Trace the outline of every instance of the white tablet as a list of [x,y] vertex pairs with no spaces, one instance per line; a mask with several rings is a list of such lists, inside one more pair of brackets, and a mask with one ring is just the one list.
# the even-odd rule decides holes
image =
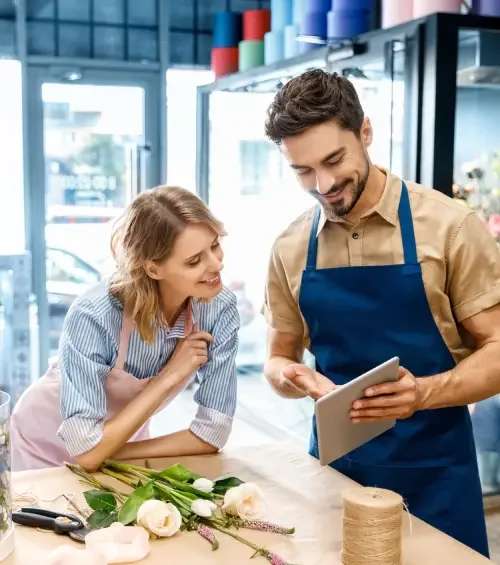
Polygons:
[[388,430],[395,425],[395,420],[390,420],[373,423],[353,423],[349,415],[353,402],[364,397],[364,392],[368,387],[386,382],[397,381],[399,368],[399,358],[395,357],[326,395],[318,400],[315,405],[316,423],[320,464],[327,465]]

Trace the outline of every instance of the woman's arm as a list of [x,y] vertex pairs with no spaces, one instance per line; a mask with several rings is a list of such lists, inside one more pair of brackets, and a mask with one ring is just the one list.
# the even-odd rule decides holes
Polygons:
[[172,367],[173,371],[164,370],[155,378],[122,410],[112,418],[106,421],[106,399],[104,389],[104,380],[110,369],[110,364],[116,349],[107,330],[100,321],[91,302],[81,299],[68,312],[61,337],[60,354],[61,384],[61,410],[63,422],[59,433],[64,440],[69,453],[81,466],[90,471],[95,471],[103,461],[118,451],[156,411],[167,397],[175,395],[182,383],[184,377]]
[[138,459],[215,453],[224,446],[231,432],[233,418],[236,407],[237,379],[235,358],[238,350],[238,333],[240,322],[235,296],[225,289],[218,298],[217,302],[203,307],[211,314],[217,306],[221,311],[212,330],[214,342],[209,348],[209,360],[198,372],[201,382],[200,386],[195,395],[195,400],[199,406],[196,416],[189,429],[160,437],[126,444],[112,457],[119,459]]

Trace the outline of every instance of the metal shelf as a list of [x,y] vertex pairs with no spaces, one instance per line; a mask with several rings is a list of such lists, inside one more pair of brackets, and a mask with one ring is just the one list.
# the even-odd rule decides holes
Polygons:
[[278,83],[288,76],[293,76],[312,68],[325,67],[330,47],[321,47],[310,52],[302,54],[290,59],[277,62],[272,64],[225,76],[220,78],[209,84],[198,87],[198,92],[207,93],[218,91],[275,91]]

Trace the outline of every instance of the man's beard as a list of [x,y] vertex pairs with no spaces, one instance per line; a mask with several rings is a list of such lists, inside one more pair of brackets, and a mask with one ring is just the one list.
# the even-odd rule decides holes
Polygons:
[[[369,163],[366,159],[366,170],[362,177],[357,184],[353,183],[352,179],[347,179],[342,183],[334,185],[326,194],[321,195],[317,194],[317,198],[321,203],[327,215],[330,215],[336,217],[342,217],[348,215],[353,209],[359,200],[365,189],[369,175]],[[342,201],[334,202],[329,202],[324,198],[346,188],[350,185],[354,186],[350,191],[343,195]],[[350,201],[348,198],[350,195]]]

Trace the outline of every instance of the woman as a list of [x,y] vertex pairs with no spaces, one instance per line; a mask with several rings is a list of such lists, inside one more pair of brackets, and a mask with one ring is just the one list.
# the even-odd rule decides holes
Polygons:
[[[16,405],[11,418],[12,465],[14,470],[33,469],[62,465],[65,461],[75,461],[89,471],[95,471],[106,458],[126,459],[213,453],[222,448],[228,439],[236,404],[236,373],[235,360],[238,344],[239,318],[235,296],[221,284],[223,254],[220,244],[223,228],[199,198],[180,188],[162,186],[141,195],[128,207],[113,233],[112,250],[116,265],[116,273],[74,301],[67,314],[61,336],[58,360],[52,363],[46,375],[27,389]],[[196,416],[189,429],[149,440],[148,427],[150,418],[188,386],[197,373],[200,384],[194,398],[199,406]]]

